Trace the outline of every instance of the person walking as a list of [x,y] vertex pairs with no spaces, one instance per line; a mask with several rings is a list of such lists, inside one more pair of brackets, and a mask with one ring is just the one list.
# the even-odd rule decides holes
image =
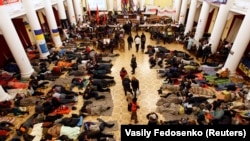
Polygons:
[[133,38],[131,33],[130,32],[128,38],[127,36],[128,49],[129,50],[132,48]]
[[126,75],[127,75],[127,71],[126,71],[125,67],[122,67],[121,71],[120,69],[120,76],[122,80],[123,80]]
[[131,122],[133,119],[135,123],[138,123],[137,111],[140,107],[137,102],[137,98],[133,98],[132,100],[131,107]]
[[132,70],[132,74],[135,74],[135,70],[137,66],[136,58],[134,54],[132,54],[131,63],[130,63]]
[[135,38],[135,39],[136,52],[140,51],[139,50],[139,47],[141,43],[141,37],[137,34]]
[[133,92],[134,92],[134,98],[138,97],[137,96],[137,91],[139,91],[139,81],[134,75],[131,80],[131,84]]
[[126,75],[122,81],[123,89],[124,87],[125,96],[127,96],[127,92],[130,92],[133,96],[133,92],[131,88],[131,81],[128,75]]

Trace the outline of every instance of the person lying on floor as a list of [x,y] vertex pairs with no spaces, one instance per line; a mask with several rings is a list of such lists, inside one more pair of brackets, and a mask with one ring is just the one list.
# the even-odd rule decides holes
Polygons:
[[59,100],[57,101],[61,104],[74,103],[75,103],[77,99],[77,98],[76,94],[72,93],[74,94],[70,94],[60,93],[56,91],[58,90],[54,89],[53,88],[52,93],[50,93],[51,96],[57,99]]
[[68,94],[79,95],[75,92],[70,90],[66,90],[66,88],[64,86],[60,85],[55,85],[52,87],[52,91],[54,89],[56,92],[61,93]]
[[15,114],[13,115],[15,116],[29,114],[28,108],[26,106],[22,106],[11,103],[13,102],[8,102],[9,104],[5,106],[0,108],[0,116],[5,116],[11,113]]
[[90,78],[91,76],[91,78],[100,79],[114,79],[114,76],[112,76],[105,74],[91,74]]
[[101,79],[91,78],[89,79],[92,85],[94,85],[99,86],[105,88],[115,84],[115,80],[113,79]]
[[197,125],[197,124],[194,119],[184,118],[180,118],[182,119],[172,120],[166,121],[160,120],[160,124],[163,125]]
[[85,90],[86,93],[87,91],[90,92],[94,91],[103,92],[110,92],[110,88],[104,88],[99,86],[93,85],[91,84],[93,83],[89,83],[86,89]]
[[[95,88],[94,88],[90,85],[88,85],[88,86],[82,95],[83,95],[83,99],[86,99],[95,98],[96,100],[103,99],[106,97],[104,95],[100,95],[100,91],[95,90]],[[106,88],[107,89],[101,89],[106,91],[102,91],[104,92],[110,92],[110,89]]]
[[103,99],[106,97],[103,95],[98,95],[100,94],[96,91],[85,91],[83,94],[83,99],[88,99],[95,98],[97,100]]
[[78,137],[78,141],[84,141],[87,139],[85,138],[90,139],[97,139],[97,141],[106,141],[103,139],[109,138],[113,138],[114,136],[113,134],[109,134],[103,133],[104,129],[107,128],[111,128],[115,125],[114,124],[110,124],[103,120],[99,118],[96,119],[100,122],[97,123],[89,121],[84,123],[84,129],[85,129]]
[[111,107],[107,105],[94,105],[92,101],[85,101],[80,111],[82,114],[86,116],[91,115],[101,115],[101,113],[106,111],[110,109],[111,109]]

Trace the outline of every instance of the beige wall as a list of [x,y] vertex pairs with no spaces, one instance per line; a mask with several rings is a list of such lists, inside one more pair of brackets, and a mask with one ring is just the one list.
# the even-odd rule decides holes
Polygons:
[[160,6],[161,8],[168,7],[172,7],[173,5],[174,0],[154,0],[154,5],[156,6]]

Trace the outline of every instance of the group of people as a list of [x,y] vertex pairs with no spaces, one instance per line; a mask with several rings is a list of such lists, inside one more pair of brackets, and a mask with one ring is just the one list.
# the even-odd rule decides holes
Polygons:
[[[135,123],[138,123],[137,113],[137,109],[141,108],[137,102],[137,96],[140,92],[139,81],[135,76],[133,76],[130,78],[128,73],[124,66],[122,67],[120,71],[120,75],[122,82],[122,84],[126,98],[126,99],[128,103],[128,111],[131,112],[131,122],[133,119]],[[134,54],[132,54],[131,63],[130,65],[132,70],[131,73],[134,74],[135,74],[135,69],[137,66],[136,58]]]
[[146,41],[146,36],[143,31],[141,35],[140,35],[137,33],[133,39],[131,32],[127,38],[128,48],[129,51],[132,47],[132,43],[135,42],[136,52],[138,52],[141,45],[141,52],[142,52],[144,53]]

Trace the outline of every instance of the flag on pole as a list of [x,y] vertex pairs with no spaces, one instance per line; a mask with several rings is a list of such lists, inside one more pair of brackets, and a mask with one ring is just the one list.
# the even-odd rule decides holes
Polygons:
[[103,19],[103,23],[106,23],[107,19],[106,13],[104,13]]
[[98,5],[96,8],[96,21],[98,25],[100,20],[99,18],[99,14]]
[[89,3],[88,5],[88,15],[91,16],[91,11],[90,10]]
[[4,5],[4,1],[2,0],[0,0],[0,5]]

